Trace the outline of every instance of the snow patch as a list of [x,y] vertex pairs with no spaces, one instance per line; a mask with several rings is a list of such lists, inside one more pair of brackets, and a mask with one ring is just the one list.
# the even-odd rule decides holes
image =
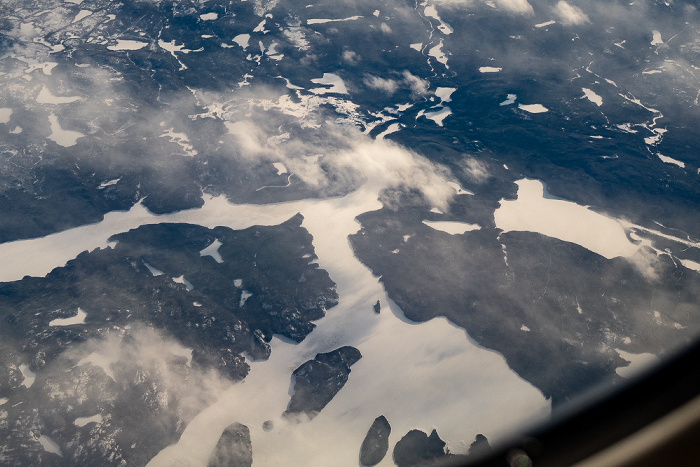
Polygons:
[[330,86],[330,88],[315,88],[308,90],[317,95],[330,93],[343,94],[348,94],[347,89],[342,79],[338,75],[331,73],[324,73],[323,77],[319,78],[311,79],[311,83],[320,84],[326,86]]
[[210,13],[201,14],[199,18],[203,21],[212,21],[218,19],[218,14],[214,12],[210,12]]
[[0,108],[0,124],[4,124],[8,123],[13,112],[14,111],[10,108]]
[[588,99],[590,101],[598,106],[602,106],[603,102],[603,98],[591,90],[587,88],[582,88],[584,95],[583,97]]
[[616,220],[605,216],[575,203],[559,199],[546,198],[544,185],[540,180],[522,179],[517,181],[518,191],[516,200],[501,199],[499,208],[494,213],[495,225],[505,232],[514,231],[526,231],[535,232],[564,241],[574,243],[609,259],[616,257],[630,257],[637,252],[638,246],[630,242],[622,225]]
[[422,223],[435,230],[438,230],[453,235],[458,235],[463,234],[469,231],[480,230],[481,226],[477,224],[470,224],[462,222],[450,221],[433,221],[423,220]]
[[308,25],[319,24],[323,24],[328,23],[335,22],[354,21],[358,19],[363,18],[363,16],[352,16],[350,17],[338,19],[308,19],[307,22]]
[[223,244],[216,238],[210,245],[200,251],[200,256],[210,256],[218,263],[223,263],[224,261],[219,252],[219,247]]
[[38,440],[38,441],[46,452],[52,453],[62,457],[62,453],[57,443],[49,437],[45,435],[41,435]]
[[500,67],[483,66],[479,68],[479,72],[484,73],[497,73],[503,70],[502,69],[501,67]]
[[36,102],[42,104],[53,104],[57,105],[70,103],[82,100],[81,96],[76,96],[62,97],[53,95],[47,86],[43,86],[36,99]]
[[252,294],[247,291],[243,290],[242,289],[239,305],[241,307],[243,307],[248,298],[252,297]]
[[239,34],[233,38],[233,42],[237,43],[238,45],[244,49],[248,48],[250,38],[250,34]]
[[517,96],[516,94],[508,94],[506,100],[500,103],[499,105],[502,106],[506,106],[515,103]]
[[548,112],[547,108],[540,104],[519,104],[518,106],[520,109],[533,114]]
[[76,145],[78,139],[85,136],[84,134],[77,131],[68,130],[64,130],[61,126],[57,118],[54,114],[50,114],[48,118],[52,133],[47,138],[53,141],[63,147],[70,147]]
[[132,51],[139,50],[149,45],[147,43],[138,41],[130,40],[124,40],[118,39],[116,45],[108,46],[107,47],[108,50],[117,51]]
[[30,388],[33,384],[36,378],[36,374],[30,370],[28,364],[19,364],[19,369],[23,376],[23,380],[22,385],[26,387],[26,388]]
[[149,271],[154,277],[159,276],[164,274],[164,272],[153,267],[149,264],[144,261],[142,261],[143,263]]
[[685,168],[685,163],[683,162],[667,156],[665,156],[659,153],[657,153],[657,155],[661,161],[667,163],[676,165],[681,168]]
[[101,414],[97,414],[89,417],[79,417],[74,420],[74,425],[79,427],[83,427],[91,423],[95,423],[99,424],[103,422],[103,418]]
[[635,354],[624,351],[620,349],[615,349],[623,359],[629,362],[629,366],[620,367],[616,368],[616,373],[620,376],[626,378],[631,378],[642,373],[650,367],[658,363],[659,361],[659,357],[650,353],[645,353]]
[[180,283],[186,286],[186,291],[190,291],[194,289],[194,287],[191,282],[189,282],[183,275],[181,276],[172,278],[173,282]]
[[50,321],[48,326],[67,326],[79,324],[84,324],[86,319],[87,315],[81,308],[78,308],[75,316],[67,318],[58,318]]
[[454,189],[457,195],[474,195],[474,193],[468,190],[463,189],[460,185],[454,182],[447,182],[447,186],[448,185]]

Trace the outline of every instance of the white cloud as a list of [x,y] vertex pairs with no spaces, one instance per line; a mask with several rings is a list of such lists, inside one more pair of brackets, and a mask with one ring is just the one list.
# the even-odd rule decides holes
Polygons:
[[589,19],[585,13],[578,7],[570,5],[563,0],[560,0],[554,8],[553,11],[559,17],[561,22],[566,25],[580,25],[589,22]]
[[414,75],[407,70],[403,72],[404,81],[410,88],[413,94],[420,95],[426,93],[429,87],[429,83],[419,77]]
[[345,50],[342,55],[343,60],[347,63],[352,65],[356,64],[360,61],[360,57],[356,52],[349,50]]
[[503,9],[514,13],[531,15],[535,13],[534,12],[532,7],[527,0],[497,0],[496,3],[499,7]]
[[382,32],[386,34],[390,34],[392,31],[390,27],[386,23],[382,23],[380,27]]
[[363,80],[364,84],[371,89],[383,91],[389,95],[393,94],[397,89],[399,84],[395,80],[382,78],[372,75],[367,75]]

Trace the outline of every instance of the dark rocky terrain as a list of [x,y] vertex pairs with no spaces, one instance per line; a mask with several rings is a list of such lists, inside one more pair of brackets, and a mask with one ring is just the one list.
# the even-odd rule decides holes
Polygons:
[[253,460],[252,449],[249,431],[246,426],[239,424],[233,424],[225,429],[208,463],[208,467],[251,467]]
[[382,415],[375,419],[369,429],[365,438],[362,443],[360,450],[360,463],[364,466],[373,466],[382,461],[388,451],[389,445],[389,436],[391,432],[391,427],[387,419]]
[[292,373],[292,388],[293,392],[285,415],[304,414],[311,418],[315,416],[324,408],[343,387],[347,381],[351,371],[350,367],[362,357],[361,353],[353,347],[345,346],[327,353],[317,354],[315,358],[304,363]]
[[[0,432],[6,441],[3,462],[7,465],[25,465],[49,457],[60,464],[91,463],[99,458],[108,463],[143,464],[178,436],[188,422],[214,394],[207,386],[212,368],[234,381],[244,378],[249,368],[242,354],[259,360],[269,357],[269,341],[275,333],[300,342],[338,299],[333,281],[313,262],[314,254],[310,235],[302,228],[300,215],[279,226],[234,230],[222,227],[212,229],[186,224],[150,224],[114,237],[115,247],[85,253],[43,278],[25,278],[20,281],[0,284],[0,333],[4,350],[0,355],[0,396],[10,400],[3,408]],[[36,440],[43,434],[66,447],[61,457],[45,452]],[[82,363],[91,351],[106,353],[110,367]],[[199,253],[218,239],[220,260]],[[82,311],[86,314],[84,322],[62,325],[61,321]],[[75,418],[100,415],[100,422],[74,426]],[[36,374],[34,384],[28,384],[19,366]],[[192,348],[190,360],[176,348]],[[175,344],[155,345],[164,337]],[[113,346],[100,350],[102,338]],[[163,353],[164,363],[153,359]]]

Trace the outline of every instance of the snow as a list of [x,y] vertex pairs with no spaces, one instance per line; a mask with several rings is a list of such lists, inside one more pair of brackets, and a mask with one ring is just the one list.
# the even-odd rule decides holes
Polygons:
[[700,263],[691,260],[685,259],[680,259],[681,264],[685,267],[692,270],[700,272]]
[[102,423],[103,419],[102,415],[98,413],[98,414],[92,416],[86,417],[79,417],[74,420],[74,425],[79,427],[83,427],[91,423],[95,423],[99,424]]
[[403,129],[403,124],[399,123],[393,123],[388,126],[386,130],[378,134],[376,137],[377,140],[382,140],[388,135],[392,133],[398,132],[402,127]]
[[53,453],[58,455],[62,457],[62,453],[57,443],[49,437],[45,435],[41,435],[38,440],[38,441],[46,452]]
[[240,307],[243,307],[248,298],[252,297],[252,294],[247,291],[243,290],[241,294],[241,296],[239,304]]
[[233,38],[233,42],[237,43],[238,45],[244,49],[248,48],[250,38],[250,34],[239,34]]
[[685,163],[683,162],[667,156],[665,156],[659,153],[657,153],[657,155],[661,161],[665,162],[666,163],[677,165],[678,167],[685,168]]
[[177,344],[172,344],[169,349],[172,354],[176,356],[182,357],[186,359],[186,364],[191,367],[193,349],[182,346]]
[[438,214],[444,214],[444,212],[438,208],[434,207],[429,211]]
[[200,19],[203,21],[210,21],[215,20],[218,18],[218,14],[213,12],[209,13],[203,14],[200,15]]
[[219,252],[219,247],[223,244],[216,238],[211,244],[199,252],[201,256],[210,256],[218,263],[222,263],[224,262]]
[[184,276],[185,275],[180,275],[182,276],[172,278],[173,282],[180,283],[185,285],[187,291],[190,291],[194,289],[194,287],[191,282],[188,281]]
[[81,308],[78,308],[75,316],[67,318],[58,318],[53,320],[49,322],[49,326],[67,326],[79,324],[84,324],[86,319],[87,315]]
[[[319,466],[338,465],[338,459],[347,459],[346,465],[357,465],[357,453],[371,421],[382,413],[389,419],[393,429],[388,443],[392,446],[409,430],[416,428],[429,432],[434,426],[453,453],[465,453],[477,433],[482,433],[495,443],[517,430],[522,423],[542,420],[550,414],[551,404],[537,389],[514,373],[500,354],[476,345],[465,331],[441,317],[419,324],[411,322],[386,294],[380,280],[356,258],[347,238],[358,231],[357,215],[382,208],[377,195],[390,184],[398,161],[410,153],[386,141],[366,140],[341,157],[366,160],[361,166],[366,183],[346,196],[321,199],[308,199],[264,205],[231,203],[222,196],[203,196],[203,207],[155,216],[138,203],[130,211],[108,213],[103,221],[40,238],[0,244],[0,257],[5,267],[0,268],[0,280],[15,280],[29,273],[40,277],[83,251],[106,246],[109,237],[144,224],[183,222],[211,228],[218,225],[240,230],[255,225],[278,225],[300,212],[304,217],[302,226],[311,234],[318,263],[336,283],[340,303],[331,309],[304,341],[296,345],[273,335],[271,357],[265,361],[252,361],[244,383],[233,384],[209,407],[202,411],[186,426],[178,442],[160,452],[148,465],[205,465],[224,428],[236,421],[249,427],[257,465],[290,465]],[[325,352],[349,344],[359,349],[364,357],[353,366],[349,381],[316,418],[299,423],[282,417],[289,401],[290,372],[319,352]],[[111,357],[93,352],[77,364],[94,363],[109,371]],[[266,432],[261,428],[264,420],[274,420],[274,429]],[[372,305],[379,299],[383,305],[381,314],[372,313]],[[470,374],[479,374],[479,378],[463,378]]]
[[541,23],[535,25],[535,28],[540,28],[548,26],[556,23],[556,21],[552,20],[549,21]]
[[410,43],[410,48],[420,52],[422,50],[423,44],[421,43],[412,43],[411,45]]
[[102,189],[106,188],[110,186],[116,185],[121,179],[122,178],[116,178],[118,179],[114,179],[103,182],[98,186],[98,189]]
[[89,10],[80,10],[72,22],[74,23],[78,22],[87,17],[93,14],[93,12]]
[[55,142],[60,146],[65,147],[70,147],[76,144],[78,139],[85,136],[84,134],[76,131],[68,130],[64,130],[59,123],[58,119],[54,114],[50,114],[48,118],[52,133],[47,138]]
[[474,195],[474,193],[468,190],[463,189],[460,185],[454,182],[447,182],[448,185],[454,189],[457,195],[463,195],[461,194],[468,195]]
[[233,282],[235,287],[240,288],[242,285],[242,279],[235,279]]
[[516,94],[508,94],[506,100],[500,103],[499,105],[502,106],[510,105],[516,102],[517,96]]
[[90,364],[102,368],[105,373],[109,377],[114,380],[114,374],[111,368],[111,364],[117,360],[112,356],[111,356],[95,352],[93,352],[88,355],[80,360],[77,364],[77,366],[81,366],[86,364]]
[[434,5],[427,5],[424,10],[424,14],[426,17],[430,17],[435,19],[440,23],[437,27],[439,31],[445,35],[452,34],[454,31],[452,27],[440,18],[436,9]]
[[277,171],[277,175],[282,175],[288,173],[288,170],[284,163],[280,162],[276,162],[272,164]]
[[43,86],[36,99],[36,102],[42,104],[53,104],[57,105],[70,103],[82,100],[80,96],[61,97],[53,95],[49,89],[45,86]]
[[22,129],[20,126],[16,126],[13,130],[10,131],[10,134],[18,134],[22,133],[23,130]]
[[433,120],[437,124],[442,127],[443,125],[443,120],[447,117],[452,114],[451,107],[444,107],[435,111],[429,112],[424,112],[423,115],[428,119]]
[[530,332],[530,330],[527,326],[523,325],[522,325],[520,329],[521,330],[526,332]]
[[661,34],[658,30],[653,30],[652,33],[652,38],[651,45],[660,45],[664,44]]
[[479,68],[479,71],[482,73],[496,73],[502,71],[502,68],[500,67],[493,67],[487,66],[483,66]]
[[637,252],[638,246],[630,242],[621,223],[615,219],[603,215],[575,203],[564,200],[547,198],[543,184],[540,180],[522,179],[517,181],[518,191],[516,200],[500,200],[500,206],[494,213],[495,225],[504,232],[515,231],[524,231],[535,232],[564,241],[574,243],[609,259],[620,256],[629,258]]
[[23,376],[23,380],[22,385],[26,387],[26,388],[30,388],[33,384],[36,378],[36,374],[32,372],[27,364],[19,364],[19,369]]
[[0,108],[0,124],[5,124],[9,122],[13,111],[11,108]]
[[428,55],[436,59],[440,63],[445,66],[445,68],[449,69],[449,66],[447,65],[448,59],[446,55],[442,50],[443,44],[442,39],[439,44],[434,46],[429,50]]
[[441,102],[444,103],[451,102],[451,96],[457,89],[458,88],[448,87],[438,87],[435,91],[434,93],[437,97],[441,99]]
[[603,103],[602,97],[597,94],[591,90],[587,88],[582,88],[584,95],[583,97],[588,99],[590,101],[600,107]]
[[118,39],[116,45],[108,46],[107,48],[108,50],[119,51],[123,50],[128,51],[132,51],[139,50],[149,45],[147,43],[138,41],[130,40],[126,40]]
[[327,23],[334,22],[353,21],[364,17],[361,16],[353,16],[349,17],[340,19],[308,19],[307,22],[308,25],[319,24],[323,24]]
[[173,128],[168,128],[164,133],[159,136],[163,138],[169,138],[170,143],[175,143],[182,147],[185,156],[193,157],[199,153],[190,142],[188,137],[185,133],[175,132]]
[[619,349],[615,349],[623,359],[629,362],[630,365],[616,368],[616,373],[620,376],[626,378],[631,378],[642,373],[659,362],[659,357],[653,354],[649,353],[633,354]]
[[5,404],[9,401],[9,399],[5,397],[0,397],[0,406],[4,405]]
[[315,94],[325,94],[330,93],[343,94],[347,94],[347,89],[342,79],[338,75],[331,73],[324,73],[322,78],[311,79],[311,83],[320,84],[326,86],[330,86],[330,88],[315,88],[308,90]]
[[540,104],[519,104],[518,107],[522,110],[526,111],[526,112],[535,114],[538,113],[543,113],[548,111],[548,109],[542,105]]
[[149,264],[144,261],[142,261],[143,263],[149,271],[154,277],[159,276],[164,274],[164,272],[153,267]]
[[480,230],[481,226],[477,224],[470,224],[462,222],[450,221],[433,221],[423,220],[422,223],[435,230],[438,230],[452,235],[456,235],[463,234],[469,231]]

